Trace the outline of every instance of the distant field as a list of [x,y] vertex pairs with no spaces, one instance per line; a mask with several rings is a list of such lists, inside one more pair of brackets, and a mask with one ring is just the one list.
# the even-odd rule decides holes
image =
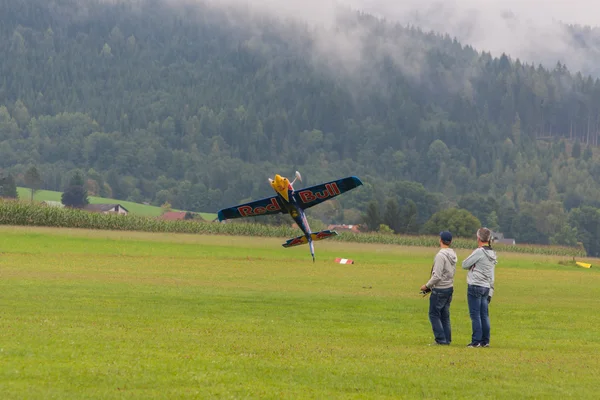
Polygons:
[[[468,349],[470,326],[465,297],[465,272],[457,271],[452,309],[453,345],[441,348],[427,346],[433,340],[427,315],[428,299],[418,295],[418,288],[428,278],[435,249],[324,241],[316,243],[317,262],[313,264],[306,246],[284,249],[279,238],[162,234],[0,226],[0,297],[2,304],[0,339],[0,390],[3,399],[42,398],[78,399],[227,398],[345,399],[364,398],[494,398],[595,399],[598,394],[600,305],[600,260],[591,260],[591,270],[562,265],[566,257],[502,254],[497,270],[497,290],[491,306],[492,348]],[[333,261],[336,256],[355,259],[355,265],[340,265]],[[460,262],[470,251],[458,250]]]
[[[160,207],[119,200],[93,196],[89,196],[90,204],[108,203],[109,204],[120,204],[130,212],[134,214],[145,216],[160,216],[162,211]],[[62,192],[43,190],[35,192],[34,201],[61,201]],[[31,199],[31,192],[29,188],[18,187],[19,199]],[[217,217],[217,213],[198,213],[206,220],[213,220]]]

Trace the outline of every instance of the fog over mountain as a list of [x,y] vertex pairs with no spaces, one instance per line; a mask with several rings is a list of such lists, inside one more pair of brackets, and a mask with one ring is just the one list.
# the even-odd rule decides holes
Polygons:
[[[346,62],[357,61],[355,49],[360,47],[363,36],[362,28],[349,29],[340,22],[340,11],[349,8],[361,11],[405,25],[410,25],[456,37],[463,45],[470,45],[480,51],[490,52],[496,57],[504,53],[512,58],[535,64],[541,63],[551,69],[559,61],[573,70],[600,76],[600,70],[596,65],[600,59],[600,32],[589,32],[582,38],[582,30],[577,30],[578,35],[574,35],[567,25],[600,26],[600,4],[592,0],[555,1],[523,0],[406,0],[402,1],[384,0],[287,0],[207,0],[215,7],[243,7],[250,11],[249,15],[259,15],[265,13],[304,22],[324,29],[317,37],[320,49],[323,54],[339,56]],[[175,3],[200,1],[204,0],[170,0]],[[392,47],[398,50],[398,43],[394,43]],[[399,57],[405,56],[401,50]]]

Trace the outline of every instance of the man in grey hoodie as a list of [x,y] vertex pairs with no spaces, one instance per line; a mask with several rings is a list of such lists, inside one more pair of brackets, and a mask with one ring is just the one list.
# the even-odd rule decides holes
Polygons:
[[421,291],[426,292],[431,291],[429,311],[429,319],[431,323],[435,339],[434,345],[449,345],[451,340],[450,305],[452,300],[454,275],[456,270],[457,257],[455,251],[450,248],[452,240],[452,236],[450,232],[445,231],[440,233],[440,249],[434,258],[434,262],[431,273],[431,277],[427,283],[421,287]]
[[497,257],[495,252],[491,247],[491,231],[487,228],[480,228],[477,232],[478,248],[468,257],[462,263],[462,268],[468,270],[467,280],[468,286],[467,298],[472,326],[472,338],[467,347],[489,347],[490,337],[490,326],[489,311],[488,307],[494,292],[495,266],[497,263]]

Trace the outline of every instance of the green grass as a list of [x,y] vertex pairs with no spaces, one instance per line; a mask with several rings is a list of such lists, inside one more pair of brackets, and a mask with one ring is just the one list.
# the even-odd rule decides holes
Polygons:
[[[597,398],[600,344],[597,333],[600,326],[600,260],[591,259],[591,270],[558,264],[568,259],[555,256],[502,254],[497,269],[496,294],[491,304],[492,349],[466,349],[471,334],[465,295],[465,272],[457,270],[452,308],[453,345],[437,349],[426,345],[433,340],[427,315],[428,299],[418,295],[418,289],[427,279],[436,249],[324,241],[316,243],[317,262],[313,264],[306,246],[282,249],[281,239],[121,232],[0,226],[0,391],[3,399],[214,398],[340,398],[408,398]],[[353,265],[335,264],[334,257],[350,257],[357,262]],[[458,250],[460,262],[470,251]]]
[[[150,216],[155,217],[161,215],[162,211],[160,207],[113,199],[94,196],[90,196],[88,197],[90,204],[120,204],[133,214],[143,216]],[[44,201],[61,201],[62,192],[43,190],[35,191],[34,200],[39,202]],[[18,187],[17,190],[20,199],[25,200],[31,199],[31,190],[23,187]],[[214,220],[218,215],[215,213],[199,213],[203,219],[210,221]]]

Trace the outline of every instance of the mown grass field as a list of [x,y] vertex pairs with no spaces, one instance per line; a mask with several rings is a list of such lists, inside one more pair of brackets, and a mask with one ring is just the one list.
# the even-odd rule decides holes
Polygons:
[[[465,271],[457,271],[452,309],[453,343],[450,347],[428,347],[433,340],[427,315],[428,299],[420,296],[417,288],[427,280],[436,249],[324,241],[316,243],[317,262],[313,264],[306,246],[284,250],[281,239],[121,232],[0,226],[0,391],[3,399],[26,399],[277,398],[377,399],[418,398],[598,398],[600,339],[600,260],[591,260],[591,270],[558,264],[566,257],[499,253],[496,294],[491,304],[492,348],[468,349],[470,321],[467,313]],[[340,265],[333,261],[336,256],[355,259],[355,265]],[[459,261],[468,255],[468,250],[458,250]]]
[[[88,197],[90,204],[120,204],[124,207],[131,213],[136,215],[145,216],[156,217],[161,215],[162,211],[160,207],[113,199],[94,196],[90,196]],[[35,191],[34,198],[34,202],[49,201],[61,201],[62,192],[43,190]],[[31,190],[23,187],[18,187],[17,189],[20,199],[25,200],[31,199]],[[210,221],[214,220],[218,215],[215,213],[199,213],[203,219]]]

